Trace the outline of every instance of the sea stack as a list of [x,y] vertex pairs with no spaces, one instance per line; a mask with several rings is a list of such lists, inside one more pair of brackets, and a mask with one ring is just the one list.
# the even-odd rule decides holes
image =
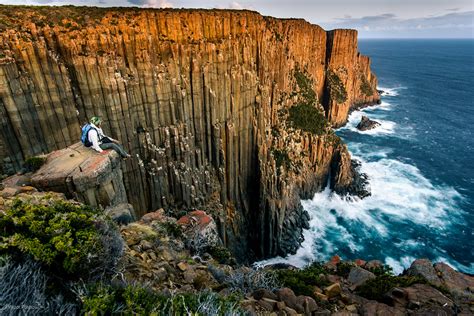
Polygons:
[[361,120],[357,126],[357,130],[358,129],[361,131],[365,131],[373,129],[381,125],[379,122],[370,119],[366,116],[362,116]]

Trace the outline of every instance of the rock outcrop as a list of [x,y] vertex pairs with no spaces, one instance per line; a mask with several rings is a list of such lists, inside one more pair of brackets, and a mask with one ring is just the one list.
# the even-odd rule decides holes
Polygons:
[[86,148],[81,143],[77,143],[64,149],[53,152],[48,156],[44,165],[31,176],[31,184],[36,188],[43,191],[53,191],[63,193],[68,197],[89,205],[96,207],[113,207],[127,202],[127,196],[123,182],[122,171],[120,165],[120,157],[116,152],[110,151],[106,154],[100,154],[90,148]]
[[[370,59],[357,53],[357,32],[350,30],[336,30],[328,32],[303,20],[264,17],[255,12],[222,10],[158,10],[58,7],[49,9],[3,6],[0,10],[0,158],[4,168],[19,170],[25,158],[67,147],[79,139],[81,125],[94,115],[103,117],[106,131],[121,142],[136,158],[121,164],[128,200],[140,214],[160,208],[171,211],[201,209],[215,217],[221,239],[242,260],[285,254],[296,250],[309,219],[300,202],[301,197],[308,198],[325,186],[331,169],[351,165],[347,149],[329,127],[345,124],[350,107],[377,102],[376,77],[370,72]],[[353,167],[337,171],[342,182],[332,184],[342,190],[351,182]]]
[[358,129],[362,131],[370,130],[380,126],[380,123],[376,121],[370,119],[366,116],[362,116],[361,120],[356,127]]

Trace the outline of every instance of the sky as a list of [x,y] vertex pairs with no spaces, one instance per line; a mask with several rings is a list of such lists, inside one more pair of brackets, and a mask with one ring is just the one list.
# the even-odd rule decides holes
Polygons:
[[0,4],[55,5],[62,5],[69,4],[107,7],[114,6],[129,6],[161,8],[165,7],[180,8],[219,8],[248,9],[257,11],[264,15],[285,18],[303,18],[311,23],[320,25],[327,30],[337,28],[351,28],[359,30],[359,38],[474,38],[474,0],[323,0],[241,0],[237,1],[219,0],[0,0]]

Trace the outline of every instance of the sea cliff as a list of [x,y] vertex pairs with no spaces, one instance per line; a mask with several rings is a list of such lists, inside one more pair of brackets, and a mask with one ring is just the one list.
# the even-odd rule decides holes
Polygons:
[[173,213],[195,209],[205,210],[215,218],[220,237],[239,259],[255,259],[295,252],[302,239],[302,229],[308,225],[308,215],[300,205],[300,198],[309,198],[328,183],[332,174],[332,187],[340,192],[350,193],[357,177],[347,149],[331,128],[345,124],[350,108],[378,102],[377,80],[370,70],[370,59],[359,54],[357,48],[357,32],[353,30],[326,31],[303,20],[265,17],[255,12],[224,10],[164,10],[111,8],[61,7],[53,8],[0,6],[0,159],[4,171],[19,171],[26,158],[64,148],[77,142],[80,137],[80,126],[92,116],[99,115],[105,120],[104,130],[119,140],[134,157],[121,165],[128,199],[139,215],[161,208]]

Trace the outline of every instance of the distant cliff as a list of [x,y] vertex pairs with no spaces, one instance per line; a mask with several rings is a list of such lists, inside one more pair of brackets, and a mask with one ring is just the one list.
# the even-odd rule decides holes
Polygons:
[[80,136],[80,126],[92,116],[99,115],[105,119],[104,129],[121,141],[136,158],[126,162],[122,168],[129,201],[142,213],[160,208],[175,211],[202,208],[216,218],[222,240],[241,258],[261,258],[295,251],[302,239],[302,228],[307,225],[308,216],[300,204],[300,197],[308,198],[326,185],[332,173],[334,188],[343,191],[353,186],[354,172],[346,147],[330,128],[346,123],[349,108],[377,102],[376,77],[371,73],[369,59],[357,52],[357,32],[352,30],[336,30],[328,32],[303,20],[264,17],[255,12],[222,10],[147,10],[131,8],[106,9],[79,7],[22,7],[0,6],[0,156],[4,169],[8,167],[18,170],[27,157],[63,148],[76,142]]

